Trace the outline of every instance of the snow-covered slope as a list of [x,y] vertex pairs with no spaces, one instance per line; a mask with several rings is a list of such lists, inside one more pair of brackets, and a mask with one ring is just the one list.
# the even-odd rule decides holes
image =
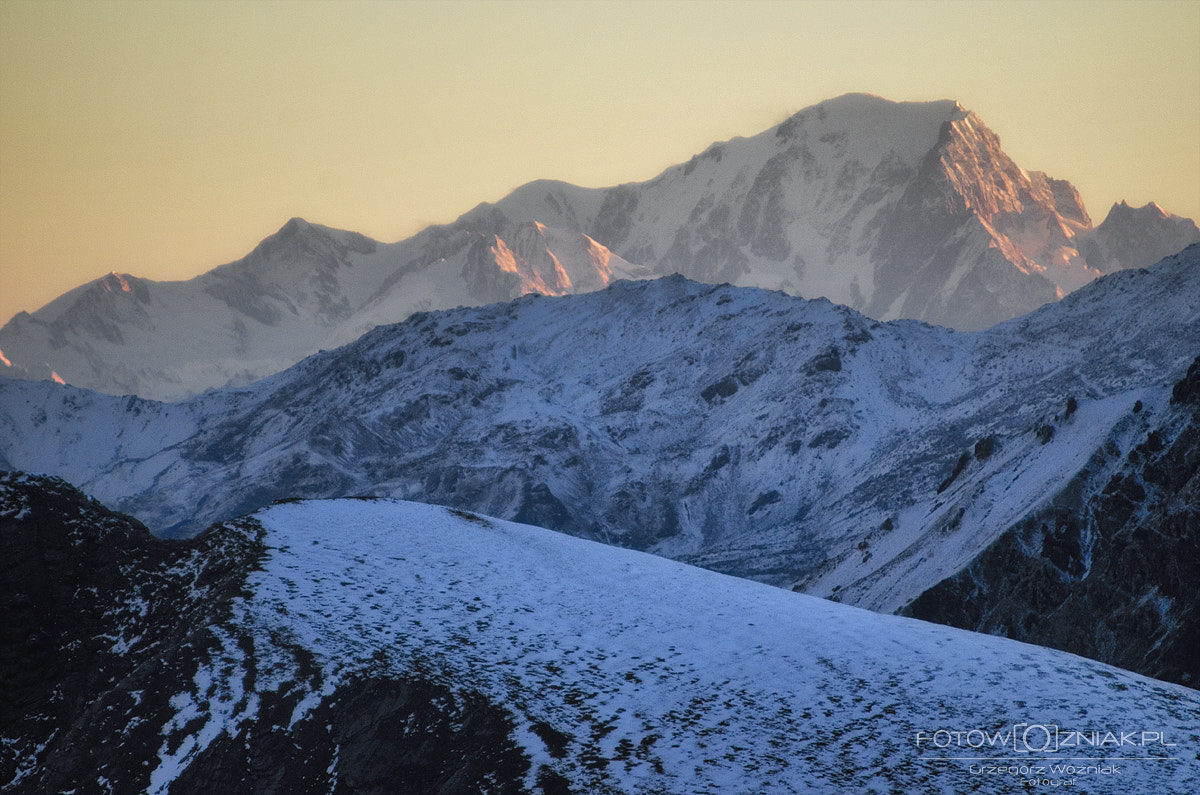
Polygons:
[[1200,349],[1200,248],[1195,247],[1148,270],[1116,272],[1035,313],[981,333],[957,333],[908,321],[877,323],[843,307],[748,288],[712,287],[674,278],[616,285],[602,292],[426,314],[374,331],[350,346],[320,355],[256,385],[171,404],[112,398],[50,383],[0,382],[0,466],[61,475],[162,533],[186,533],[289,496],[379,495],[447,504],[642,550],[890,613],[964,568],[1008,529],[1052,502],[1087,467],[1100,479],[1160,427],[1171,427],[1171,393]]
[[[208,536],[211,547],[252,545],[262,556],[243,579],[240,597],[214,600],[225,606],[169,643],[132,654],[161,662],[163,677],[115,681],[103,697],[114,719],[70,714],[67,726],[107,764],[80,766],[70,744],[52,735],[28,757],[17,791],[34,791],[52,781],[63,789],[100,776],[124,791],[200,791],[216,786],[255,792],[329,792],[341,787],[374,791],[663,793],[1010,792],[1032,782],[1070,780],[1081,792],[1185,793],[1200,785],[1193,758],[1200,747],[1200,697],[1194,692],[1059,652],[869,612],[526,526],[437,507],[389,501],[346,500],[279,505]],[[183,549],[179,561],[143,570],[143,580],[177,587],[181,610],[189,604],[187,583],[210,581],[204,560]],[[20,496],[4,501],[9,536],[30,530],[11,518],[23,509]],[[119,602],[140,586],[136,580],[121,591],[93,594],[100,603]],[[142,629],[128,615],[115,644]],[[12,750],[44,738],[5,737]]]
[[1019,168],[1001,149],[999,139],[976,115],[952,101],[899,103],[855,93],[819,104],[756,136],[719,143],[647,182],[594,190],[551,181],[530,182],[495,204],[481,204],[455,221],[391,245],[294,219],[245,258],[187,282],[158,283],[115,273],[72,291],[31,315],[22,312],[0,330],[0,372],[16,377],[53,379],[109,393],[173,400],[212,387],[243,384],[285,368],[309,354],[350,342],[376,325],[397,322],[417,311],[486,304],[533,292],[558,295],[601,289],[615,279],[679,273],[698,281],[764,287],[810,298],[824,297],[879,319],[914,318],[959,329],[981,329],[1055,300],[1105,271],[1147,265],[1200,239],[1196,225],[1151,206],[1135,211],[1119,204],[1095,230],[1080,197],[1069,183]]

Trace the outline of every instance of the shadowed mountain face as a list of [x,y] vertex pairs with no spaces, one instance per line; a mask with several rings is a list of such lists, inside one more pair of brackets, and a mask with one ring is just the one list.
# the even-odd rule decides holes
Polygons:
[[495,204],[481,204],[455,221],[389,245],[294,218],[244,258],[186,282],[158,283],[114,273],[67,293],[33,314],[21,313],[0,329],[0,371],[16,377],[58,380],[98,391],[172,400],[214,387],[244,384],[283,369],[317,351],[348,343],[377,325],[401,321],[414,312],[507,301],[532,292],[560,296],[602,289],[614,280],[680,274],[700,282],[763,287],[809,298],[824,297],[881,320],[913,318],[962,330],[982,329],[1050,303],[1104,272],[1148,265],[1200,239],[1196,225],[1151,205],[1137,210],[1118,204],[1095,229],[1079,195],[1069,183],[1017,167],[981,119],[952,101],[902,104],[855,93],[819,104],[756,136],[719,143],[649,181],[593,190],[553,181],[530,182]]
[[[111,512],[59,480],[5,472],[0,477],[1,598],[5,621],[0,669],[0,721],[5,737],[0,764],[3,782],[22,781],[13,791],[35,792],[66,791],[105,779],[124,792],[146,788],[150,771],[105,747],[105,741],[131,746],[157,746],[159,728],[173,711],[167,700],[174,685],[190,678],[197,668],[197,656],[212,648],[205,626],[226,616],[261,548],[251,536],[218,533],[180,544],[156,540],[137,520]],[[143,699],[147,692],[161,693],[158,699]]]
[[[1186,437],[1187,420],[1172,393],[1200,348],[1198,250],[1193,248],[1150,269],[1112,274],[1041,310],[981,333],[957,333],[907,321],[880,324],[843,307],[753,289],[702,285],[674,277],[558,299],[528,297],[513,303],[416,316],[245,389],[220,391],[174,404],[114,398],[51,384],[11,381],[0,384],[0,459],[7,467],[62,475],[164,534],[187,534],[285,497],[388,496],[441,504],[531,523],[890,613],[962,571],[1007,533],[1079,491],[1080,506],[1126,471],[1126,461],[1154,435],[1167,447]],[[1170,599],[1176,585],[1150,577],[1115,597],[1129,608],[1156,586]],[[1185,602],[1162,606],[1164,633],[1187,626]],[[1071,647],[1103,657],[1108,644]]]
[[1171,406],[1158,422],[1139,421],[1138,443],[1126,451],[1106,444],[1070,482],[1002,535],[963,570],[925,592],[902,610],[906,615],[1073,652],[1162,679],[1195,686],[1200,680],[1200,595],[1194,584],[1200,581],[1200,357],[1172,390]]
[[[1200,729],[1200,700],[1195,692],[1056,651],[848,607],[637,553],[461,511],[389,500],[293,501],[211,529],[193,541],[160,541],[57,480],[10,473],[0,476],[0,540],[6,551],[2,596],[23,630],[1,638],[4,721],[0,723],[0,784],[6,792],[461,793],[834,793],[886,784],[899,792],[1011,792],[1010,776],[981,778],[969,765],[1022,750],[1021,725],[1055,725],[1061,732],[1112,732],[1149,741],[1123,748],[1148,758],[1115,776],[1080,773],[1090,793],[1189,792],[1198,784],[1195,767],[1157,758],[1191,750]],[[934,746],[933,732],[986,730],[997,739],[986,749]],[[1054,749],[1064,764],[1102,764],[1112,748]]]

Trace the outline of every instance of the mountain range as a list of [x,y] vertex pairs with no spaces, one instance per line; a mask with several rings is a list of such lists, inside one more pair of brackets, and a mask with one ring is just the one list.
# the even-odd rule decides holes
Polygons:
[[[877,322],[845,307],[752,288],[704,285],[678,277],[615,284],[601,292],[419,314],[251,385],[172,403],[103,395],[45,382],[0,380],[0,467],[60,476],[164,535],[187,535],[284,498],[368,495],[442,504],[620,545],[883,612],[908,612],[1045,642],[1182,683],[1197,681],[1196,507],[1197,421],[1188,372],[1200,348],[1200,245],[1149,268],[1116,272],[1028,315],[980,332],[957,332],[912,321]],[[1056,622],[1040,624],[1048,591],[1078,599]],[[1176,530],[1156,533],[1151,522],[1172,504]],[[989,601],[988,593],[1005,593],[1004,612]],[[954,594],[952,610],[937,594]]]
[[977,330],[1029,312],[1112,270],[1143,267],[1200,240],[1197,225],[1150,204],[1140,209],[1118,204],[1094,227],[1079,194],[1068,182],[1017,167],[979,116],[952,101],[899,103],[855,93],[812,106],[761,134],[720,143],[646,182],[593,190],[551,180],[528,183],[495,204],[481,204],[451,224],[432,227],[393,245],[294,218],[243,259],[184,282],[156,282],[116,272],[70,291],[32,314],[21,312],[0,329],[0,371],[14,377],[56,380],[108,393],[172,400],[215,387],[246,384],[292,365],[309,354],[346,344],[377,325],[400,321],[413,312],[482,305],[530,294],[561,295],[598,290],[614,280],[680,274],[699,282],[763,287],[847,305],[875,319],[912,318],[961,330]]
[[1092,793],[1187,793],[1200,785],[1193,754],[1200,739],[1200,694],[1061,652],[849,607],[629,551],[462,511],[389,500],[287,502],[210,530],[191,541],[159,542],[135,521],[108,511],[55,478],[0,476],[0,538],[8,564],[0,572],[13,658],[0,658],[0,779],[8,792],[442,793],[620,793],[1007,792],[1031,786],[1066,786]]
[[1095,227],[1071,185],[1015,166],[980,119],[954,102],[900,103],[851,94],[816,106],[757,136],[719,144],[648,182],[593,190],[543,180],[393,245],[294,218],[245,258],[186,282],[157,283],[114,272],[0,328],[0,423],[0,791],[10,792],[481,793],[1003,792],[1043,788],[1184,795],[1200,785],[1200,291],[1200,229],[1157,208],[1119,204]]

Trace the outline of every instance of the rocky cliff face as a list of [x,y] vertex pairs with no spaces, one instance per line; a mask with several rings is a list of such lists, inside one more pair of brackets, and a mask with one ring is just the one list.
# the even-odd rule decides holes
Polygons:
[[[18,792],[66,791],[108,780],[115,792],[143,789],[148,782],[148,760],[157,753],[158,729],[153,722],[168,713],[172,685],[194,674],[195,661],[186,657],[210,646],[201,629],[226,614],[257,554],[253,537],[219,532],[182,545],[159,541],[134,519],[113,513],[59,480],[5,472],[0,478],[0,535],[5,623],[0,664],[3,740],[0,776]],[[97,740],[109,737],[138,752],[125,759]]]
[[1200,581],[1200,362],[1199,358],[1173,390],[1170,411],[1154,423],[1143,418],[1141,404],[1133,404],[1122,435],[1132,437],[1127,454],[1121,455],[1116,438],[1095,451],[1086,467],[1040,509],[1024,517],[958,573],[925,592],[901,611],[907,615],[1065,650],[1167,680],[1194,686],[1200,682],[1200,594],[1194,585]]
[[926,155],[916,175],[884,221],[875,250],[875,288],[863,310],[873,316],[915,317],[961,329],[985,328],[1062,297],[1095,276],[1076,249],[1075,236],[1091,225],[1077,193],[1070,184],[1020,169],[1001,149],[999,138],[972,112],[944,123],[937,143]]

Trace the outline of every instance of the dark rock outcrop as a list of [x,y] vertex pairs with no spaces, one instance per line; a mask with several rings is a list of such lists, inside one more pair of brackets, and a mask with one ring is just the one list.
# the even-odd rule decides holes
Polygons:
[[527,792],[522,783],[531,763],[510,737],[512,722],[505,712],[475,695],[460,696],[445,686],[422,680],[362,677],[340,687],[303,720],[288,729],[295,699],[278,699],[262,707],[256,720],[243,726],[236,735],[223,734],[195,758],[172,785],[172,792],[215,792],[251,795],[345,792],[379,795],[402,792],[418,795],[471,795],[482,792],[501,794]]
[[184,543],[159,541],[136,520],[110,511],[58,479],[3,472],[0,481],[0,612],[6,616],[0,636],[0,721],[6,741],[0,748],[0,782],[14,784],[13,792],[67,791],[103,777],[120,792],[146,788],[150,762],[160,744],[155,720],[165,718],[172,689],[195,672],[196,660],[210,644],[202,628],[225,617],[257,555],[255,536],[223,527]]
[[[144,791],[171,780],[170,792],[275,793],[506,793],[523,791],[530,761],[511,739],[512,721],[508,714],[475,694],[422,678],[358,677],[328,689],[302,719],[295,719],[301,699],[321,689],[323,675],[304,650],[276,637],[266,649],[232,618],[235,605],[264,550],[260,527],[252,520],[216,526],[190,541],[156,540],[138,521],[110,511],[59,479],[0,472],[0,644],[0,789],[12,793]],[[187,719],[186,699],[205,695],[202,672],[230,657],[243,657],[248,666],[215,683]],[[254,680],[268,660],[284,660],[293,677],[275,692],[255,693]],[[230,691],[240,721],[205,744],[197,741]]]

